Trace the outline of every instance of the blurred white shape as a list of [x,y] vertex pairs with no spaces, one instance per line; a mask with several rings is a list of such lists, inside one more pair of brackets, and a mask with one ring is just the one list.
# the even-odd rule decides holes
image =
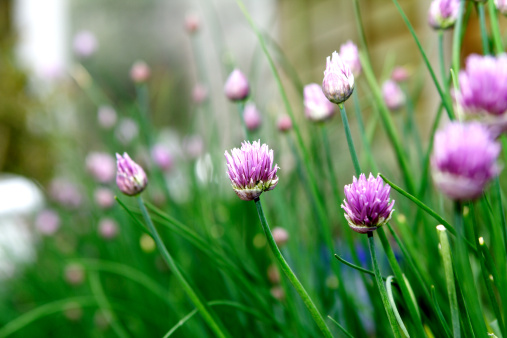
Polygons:
[[20,263],[32,260],[35,256],[35,251],[33,245],[33,236],[30,232],[26,219],[28,215],[41,208],[43,204],[43,195],[39,188],[31,181],[23,177],[11,175],[0,175],[0,279],[8,278],[13,275],[16,266]]
[[61,76],[67,67],[68,61],[67,32],[68,34],[68,0],[16,0],[14,3],[14,11],[13,15],[18,37],[17,55],[22,65],[32,71],[39,77],[48,80]]

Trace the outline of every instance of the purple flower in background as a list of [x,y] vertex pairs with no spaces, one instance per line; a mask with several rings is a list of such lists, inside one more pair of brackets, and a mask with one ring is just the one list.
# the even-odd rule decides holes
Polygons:
[[152,147],[151,154],[152,158],[156,165],[162,169],[162,170],[167,171],[171,169],[174,161],[172,156],[168,149],[163,145],[162,144],[158,144]]
[[387,223],[390,219],[393,212],[394,200],[390,201],[390,186],[385,184],[380,176],[375,177],[370,173],[368,180],[363,173],[359,178],[353,177],[353,183],[344,187],[345,199],[341,206],[345,211],[345,216],[351,229],[359,233],[365,233],[373,231]]
[[258,198],[262,192],[271,190],[275,188],[278,182],[278,178],[276,173],[279,168],[276,163],[273,169],[273,150],[270,150],[266,144],[261,145],[259,140],[251,144],[248,140],[242,143],[241,149],[233,148],[230,155],[226,150],[225,154],[228,169],[227,174],[231,181],[231,185],[238,196],[243,200],[249,201]]
[[239,101],[243,100],[247,98],[249,94],[249,84],[247,79],[245,75],[239,70],[235,69],[229,76],[225,83],[224,90],[225,94],[229,100],[234,101]]
[[100,106],[98,110],[97,115],[98,122],[101,127],[105,129],[109,129],[111,128],[116,124],[117,120],[117,114],[115,110],[111,106],[103,105],[105,106]]
[[96,152],[92,152],[87,155],[86,160],[86,167],[88,171],[98,182],[103,183],[107,183],[113,180],[115,176],[115,161],[113,157],[107,153]]
[[115,200],[114,199],[114,194],[111,190],[107,188],[99,187],[94,192],[94,198],[95,202],[99,207],[103,209],[107,209],[111,208],[114,204]]
[[151,71],[149,66],[143,61],[136,61],[131,68],[130,73],[130,77],[134,83],[142,83],[146,82],[149,78],[151,74]]
[[458,17],[459,3],[460,0],[433,0],[430,6],[428,14],[428,24],[435,29],[446,29],[452,27],[455,23]]
[[118,234],[118,226],[115,220],[110,218],[102,218],[99,222],[98,226],[98,230],[99,234],[103,239],[110,240],[115,238]]
[[465,113],[478,117],[494,134],[499,134],[507,129],[507,87],[507,55],[503,54],[496,57],[490,56],[482,56],[473,54],[468,57],[466,61],[466,69],[459,72],[459,90],[455,95],[457,103]]
[[362,67],[360,62],[358,48],[353,42],[349,40],[344,44],[341,45],[339,54],[344,63],[346,63],[350,68],[355,78],[361,73]]
[[315,83],[305,85],[304,90],[304,98],[305,114],[310,120],[317,121],[323,121],[333,116],[335,111],[335,107],[333,103],[329,101],[327,97],[324,95],[322,87]]
[[74,51],[78,56],[83,57],[88,57],[92,55],[96,50],[98,46],[98,43],[94,34],[89,31],[84,30],[79,32],[74,36],[73,45]]
[[247,128],[251,131],[255,130],[260,127],[262,121],[261,119],[261,115],[254,103],[247,103],[245,106],[243,113],[243,119],[245,124]]
[[339,104],[347,100],[354,90],[354,77],[349,66],[343,62],[339,54],[336,51],[332,53],[332,58],[328,56],[326,62],[326,68],[324,72],[324,77],[322,85],[322,90],[328,100],[334,103]]
[[473,200],[480,196],[488,182],[498,174],[500,170],[496,162],[500,152],[500,144],[495,141],[489,130],[478,122],[463,123],[453,122],[444,129],[436,132],[434,141],[433,152],[431,159],[433,179],[438,188],[453,200]]
[[279,131],[284,132],[286,132],[292,129],[292,121],[290,117],[290,116],[285,114],[285,115],[280,116],[278,119],[277,126]]
[[406,97],[399,85],[394,80],[388,80],[383,83],[382,89],[382,93],[384,101],[386,105],[390,110],[395,111],[401,108],[405,103]]
[[400,66],[398,66],[394,68],[391,73],[391,79],[397,83],[404,82],[408,79],[410,75],[408,70],[404,67]]
[[66,207],[72,208],[76,208],[80,206],[82,202],[82,196],[77,185],[70,181],[63,178],[56,178],[51,181],[49,188],[49,193],[52,199],[58,203]]
[[124,153],[123,158],[120,154],[116,154],[117,160],[117,172],[116,181],[117,185],[121,192],[127,195],[132,196],[136,195],[142,192],[145,188],[148,182],[147,177],[143,169],[136,163],[131,159],[127,153]]
[[507,0],[494,0],[495,5],[498,11],[504,15],[507,15]]
[[35,227],[41,234],[49,236],[54,234],[59,229],[61,221],[59,216],[54,210],[47,209],[40,212],[37,216],[35,220]]
[[197,134],[193,134],[195,135],[189,135],[185,137],[182,141],[182,147],[185,154],[187,158],[191,159],[195,159],[202,155],[204,151],[204,142],[201,136]]
[[189,34],[193,34],[198,31],[201,25],[201,21],[199,16],[195,13],[188,13],[185,17],[184,26],[186,30]]

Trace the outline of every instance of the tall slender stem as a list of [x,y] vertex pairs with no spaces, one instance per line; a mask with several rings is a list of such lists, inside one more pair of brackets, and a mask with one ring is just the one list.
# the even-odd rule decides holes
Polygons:
[[264,214],[261,203],[258,197],[254,199],[260,221],[268,242],[270,248],[283,271],[298,293],[301,297],[304,303],[310,312],[317,325],[325,337],[333,337],[323,318],[319,312],[308,294],[282,255],[273,237],[267,221]]
[[460,61],[461,39],[461,33],[463,29],[463,25],[465,10],[465,4],[466,4],[465,0],[460,0],[460,2],[457,21],[455,25],[454,33],[453,37],[452,54],[452,67],[455,73],[458,74],[460,67]]
[[482,44],[483,48],[483,52],[486,56],[490,54],[489,44],[488,31],[487,33],[486,22],[484,4],[480,2],[476,4],[477,6],[477,10],[479,15],[480,27]]
[[502,53],[504,51],[501,34],[498,22],[497,13],[496,6],[495,8],[494,0],[488,0],[488,8],[489,14],[494,45],[496,54]]
[[361,173],[360,165],[358,160],[353,141],[351,134],[346,112],[343,104],[339,104],[342,122],[343,122],[349,151],[351,156],[355,171],[355,172],[358,177]]
[[213,331],[218,337],[228,337],[229,335],[224,332],[222,326],[214,316],[209,308],[204,301],[201,300],[199,296],[186,279],[178,267],[176,263],[168,251],[158,233],[145,207],[141,196],[138,196],[137,198],[140,209],[147,226],[153,237],[161,255],[169,266],[170,269],[179,280],[188,296],[200,312],[204,319]]

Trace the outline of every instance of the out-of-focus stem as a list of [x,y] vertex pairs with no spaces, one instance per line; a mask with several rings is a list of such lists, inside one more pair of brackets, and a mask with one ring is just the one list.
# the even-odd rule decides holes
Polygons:
[[498,22],[497,13],[496,6],[495,8],[494,0],[488,0],[488,8],[489,14],[494,45],[496,54],[500,54],[504,51],[501,34]]
[[351,134],[346,112],[344,105],[343,104],[339,104],[340,114],[341,112],[341,117],[344,127],[348,146],[351,158],[354,166],[355,172],[358,177],[361,173],[360,165],[357,156],[353,141]]

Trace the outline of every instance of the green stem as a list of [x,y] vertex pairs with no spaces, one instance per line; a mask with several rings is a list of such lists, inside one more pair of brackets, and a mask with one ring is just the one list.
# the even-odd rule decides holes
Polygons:
[[358,177],[361,173],[360,165],[358,160],[353,141],[351,134],[346,112],[346,111],[344,106],[342,102],[339,106],[341,117],[344,127],[348,146],[351,158],[354,166],[355,172]]
[[352,95],[355,109],[355,114],[358,126],[359,132],[365,153],[366,153],[370,167],[370,171],[374,172],[378,172],[378,168],[375,162],[365,129],[363,119],[362,120],[361,108],[359,102],[358,94],[358,90],[356,87]]
[[178,278],[188,296],[200,312],[204,319],[213,331],[218,337],[227,337],[228,335],[224,333],[221,326],[214,317],[211,312],[211,311],[201,299],[188,282],[179,269],[176,263],[168,251],[158,233],[145,207],[141,196],[137,196],[137,200],[144,219],[147,224],[148,228],[156,243],[160,253],[168,265],[173,274]]
[[488,32],[487,34],[486,22],[484,4],[480,2],[476,4],[479,17],[481,36],[483,51],[484,55],[488,55],[490,54],[489,45]]
[[244,121],[244,116],[243,118],[245,106],[245,101],[239,101],[237,104],[237,108],[239,115],[240,121],[244,134],[246,140],[250,140],[249,130],[248,130]]
[[368,240],[372,263],[374,270],[376,283],[380,293],[382,301],[390,323],[393,332],[395,337],[402,337],[399,328],[396,318],[392,309],[390,305],[386,289],[382,279],[376,256],[374,240],[373,236],[373,232],[368,232]]
[[494,45],[496,54],[500,54],[504,51],[501,34],[498,22],[497,13],[496,6],[495,8],[494,0],[488,0],[488,8],[492,32],[493,40]]
[[325,337],[332,337],[332,335],[324,320],[306,291],[282,255],[273,237],[267,221],[264,214],[261,203],[258,197],[254,199],[260,221],[271,250],[283,271],[302,299],[304,303],[310,312],[317,325]]
[[[335,254],[335,258],[346,265],[355,269],[361,272],[368,274],[372,276],[375,276],[375,274],[373,271],[366,269],[354,264],[349,262],[341,257],[339,255]],[[382,277],[383,280],[386,280],[386,277]]]
[[461,0],[458,11],[458,17],[455,26],[453,38],[452,53],[452,67],[455,73],[458,74],[460,67],[460,62],[461,38],[461,33],[463,29],[463,25],[465,8],[465,0]]
[[455,287],[454,274],[452,266],[452,261],[449,242],[445,226],[439,225],[437,228],[440,240],[440,251],[443,260],[446,279],[447,291],[450,304],[452,325],[453,329],[453,334],[454,338],[458,338],[461,336],[460,325],[459,310],[456,293]]
[[331,152],[330,147],[329,140],[327,132],[327,128],[325,124],[322,124],[321,127],[322,134],[325,151],[326,156],[326,160],[328,168],[331,185],[332,192],[335,199],[335,203],[340,204],[340,195],[338,189],[338,183],[333,167]]

